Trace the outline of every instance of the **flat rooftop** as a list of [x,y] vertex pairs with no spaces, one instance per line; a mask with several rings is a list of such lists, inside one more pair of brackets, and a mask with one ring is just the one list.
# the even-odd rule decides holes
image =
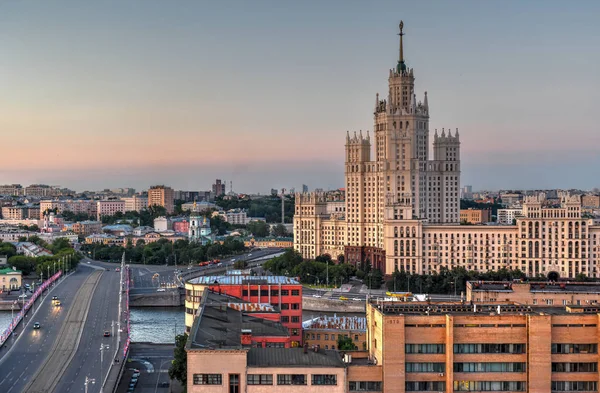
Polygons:
[[303,322],[303,329],[337,330],[366,331],[366,317],[350,316],[352,317],[335,315],[333,316],[321,316]]
[[512,292],[518,287],[529,287],[529,292],[562,293],[581,293],[600,294],[600,282],[581,282],[561,281],[557,282],[539,281],[510,282],[508,281],[503,282],[497,281],[470,281],[469,284],[472,292],[484,292],[488,291],[501,292]]
[[345,366],[339,353],[333,350],[320,350],[316,351],[310,347],[305,353],[303,348],[253,348],[248,351],[247,363],[248,367],[323,367],[344,368]]
[[[193,349],[243,349],[241,342],[242,330],[249,330],[253,337],[269,336],[274,337],[289,337],[289,331],[280,323],[250,316],[244,311],[228,306],[233,302],[230,297],[226,297],[207,291],[203,294],[203,298],[190,335],[191,342],[189,346]],[[249,304],[241,301],[240,305]]]
[[546,314],[550,315],[589,314],[596,314],[600,313],[600,305],[594,305],[578,306],[574,305],[562,306],[530,305],[526,305],[510,302],[481,303],[457,302],[386,302],[379,300],[372,300],[370,304],[385,315],[479,315],[483,316],[498,315],[537,315]]
[[255,285],[280,285],[278,284],[286,285],[301,284],[294,278],[282,276],[233,276],[219,275],[217,276],[202,276],[191,279],[188,282],[192,284],[209,285],[248,285],[246,284]]

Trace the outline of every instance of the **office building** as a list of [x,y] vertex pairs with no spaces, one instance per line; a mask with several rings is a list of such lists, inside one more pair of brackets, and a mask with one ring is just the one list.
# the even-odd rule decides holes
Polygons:
[[126,204],[124,200],[101,200],[96,202],[96,219],[100,221],[103,216],[114,216],[117,212],[124,213],[126,210]]
[[147,209],[148,205],[148,198],[143,196],[138,195],[134,195],[129,197],[125,197],[121,199],[124,203],[124,212],[133,211],[140,212],[143,210]]

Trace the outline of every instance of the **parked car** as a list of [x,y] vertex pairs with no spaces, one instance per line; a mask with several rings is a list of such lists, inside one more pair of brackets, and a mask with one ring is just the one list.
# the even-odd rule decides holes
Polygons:
[[18,296],[20,297],[18,298],[27,298],[27,294],[22,294]]
[[343,301],[349,300],[348,299],[348,298],[344,296],[340,296],[340,298],[339,299]]

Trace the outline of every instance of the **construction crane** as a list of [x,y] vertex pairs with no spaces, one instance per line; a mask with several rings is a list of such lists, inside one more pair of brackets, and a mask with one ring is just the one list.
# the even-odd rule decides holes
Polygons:
[[281,223],[284,224],[285,224],[285,220],[284,222],[285,216],[284,204],[285,198],[285,193],[286,189],[284,188],[282,188],[281,193]]

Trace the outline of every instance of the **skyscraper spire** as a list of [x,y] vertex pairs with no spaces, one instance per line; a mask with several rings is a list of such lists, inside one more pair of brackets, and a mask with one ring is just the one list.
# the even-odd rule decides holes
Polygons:
[[399,58],[397,68],[397,72],[400,73],[404,72],[406,70],[406,66],[404,61],[403,52],[403,34],[404,36],[403,29],[403,21],[401,21],[399,25],[399,29],[400,31],[398,35],[400,36],[400,37]]

